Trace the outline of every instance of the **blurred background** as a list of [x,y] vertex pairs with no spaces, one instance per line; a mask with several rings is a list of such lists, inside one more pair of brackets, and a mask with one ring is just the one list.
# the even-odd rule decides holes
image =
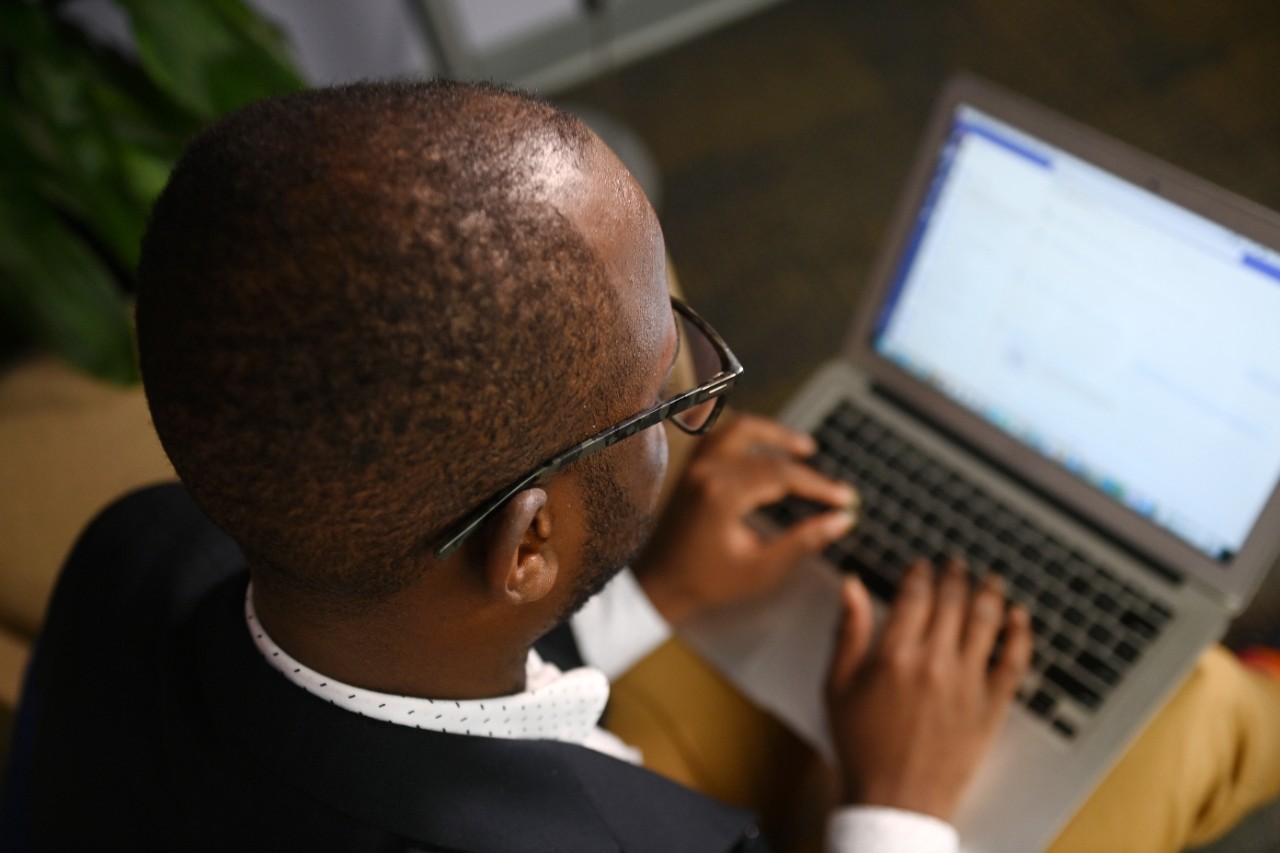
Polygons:
[[[3,85],[0,108],[0,283],[0,353],[13,371],[42,351],[124,386],[135,380],[128,340],[127,302],[137,233],[181,140],[218,113],[271,91],[357,79],[438,75],[499,80],[531,88],[583,115],[629,164],[660,211],[671,255],[689,300],[720,329],[748,367],[737,405],[770,413],[839,345],[942,82],[959,70],[974,72],[1272,209],[1280,208],[1280,4],[1272,0],[484,0],[110,0],[8,1],[0,12]],[[3,541],[34,518],[29,467],[7,463],[0,446],[0,490],[12,496],[0,510],[0,579],[12,573]],[[15,609],[0,600],[0,617],[19,634],[35,631],[49,582],[45,568],[19,567],[34,603]],[[1274,582],[1233,633],[1239,642],[1279,633],[1280,590]],[[1220,849],[1274,850],[1280,837],[1280,811],[1272,807]],[[3,418],[19,412],[0,380],[0,442],[11,441]],[[107,459],[113,450],[99,439],[92,453]],[[51,546],[55,565],[71,540]]]
[[[251,0],[247,5],[278,27],[285,51],[304,82],[316,85],[368,77],[442,75],[516,82],[582,112],[625,157],[660,209],[672,255],[690,296],[743,354],[749,369],[739,401],[750,408],[773,410],[810,368],[836,349],[936,93],[954,71],[972,71],[1273,209],[1280,207],[1280,114],[1275,93],[1280,74],[1280,3],[1262,0],[593,0]],[[61,15],[127,55],[139,52],[129,23],[152,0],[68,0],[57,5]],[[199,20],[174,35],[199,40]]]

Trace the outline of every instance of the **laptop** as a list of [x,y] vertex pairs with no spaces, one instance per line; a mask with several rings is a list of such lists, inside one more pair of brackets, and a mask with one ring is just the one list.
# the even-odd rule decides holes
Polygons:
[[[996,571],[1006,578],[1011,597],[1031,608],[1036,630],[1035,663],[997,740],[955,817],[964,851],[1034,851],[1048,845],[1136,734],[1249,601],[1280,549],[1280,217],[980,80],[954,79],[941,98],[843,351],[813,377],[781,414],[782,421],[814,434],[821,448],[814,465],[859,487],[864,503],[859,527],[774,596],[709,617],[690,631],[689,640],[752,696],[823,750],[830,751],[818,697],[836,616],[835,589],[840,573],[857,572],[878,598],[890,599],[904,565],[916,556],[960,555],[978,575]],[[794,499],[766,510],[763,526],[784,525],[819,509]]]

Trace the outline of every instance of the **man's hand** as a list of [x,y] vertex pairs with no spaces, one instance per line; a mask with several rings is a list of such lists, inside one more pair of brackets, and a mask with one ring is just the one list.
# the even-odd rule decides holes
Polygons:
[[[816,451],[813,439],[767,419],[739,414],[706,436],[693,456],[649,545],[634,566],[636,576],[657,610],[675,625],[702,609],[769,591],[803,558],[814,555],[848,532],[855,522],[857,494],[850,486],[825,477],[801,461]],[[791,494],[831,505],[834,511],[814,516],[767,540],[746,524],[746,517],[757,509]]]
[[[963,564],[951,560],[936,580],[929,565],[921,560],[907,571],[878,643],[871,648],[872,609],[868,593],[858,580],[845,585],[845,610],[828,680],[827,710],[841,768],[844,802],[902,808],[948,819],[1000,724],[1031,657],[1032,642],[1028,613],[1016,606],[1005,615],[1002,581],[993,574],[972,591]],[[993,667],[987,664],[1003,628],[1004,644]]]

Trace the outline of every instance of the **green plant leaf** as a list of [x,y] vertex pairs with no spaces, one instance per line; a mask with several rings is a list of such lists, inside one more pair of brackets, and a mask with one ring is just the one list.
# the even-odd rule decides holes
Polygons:
[[[181,143],[181,132],[195,127],[196,121],[170,102],[140,71],[117,55],[90,42],[80,31],[52,17],[46,9],[22,3],[5,7],[0,23],[11,24],[29,41],[20,50],[4,39],[0,44],[9,73],[0,92],[0,138],[5,144],[6,163],[12,164],[0,183],[38,194],[102,252],[123,281],[131,279],[143,224],[156,190],[155,168],[137,169],[139,160],[175,159]],[[133,153],[137,145],[143,145],[142,158]]]
[[258,98],[302,88],[304,83],[290,67],[279,33],[253,14],[240,0],[120,0],[120,4],[129,13],[142,65],[155,83],[176,101],[208,121]]
[[35,344],[47,347],[75,365],[99,377],[124,385],[138,381],[128,309],[112,274],[90,248],[74,237],[41,198],[7,193],[0,200],[0,285],[5,313]]
[[10,352],[29,343],[51,349],[87,371],[118,382],[137,381],[125,292],[133,278],[140,238],[151,206],[188,137],[205,123],[251,100],[303,86],[287,58],[280,33],[239,0],[117,0],[131,16],[139,52],[136,60],[103,46],[56,15],[60,0],[0,1],[0,350]]

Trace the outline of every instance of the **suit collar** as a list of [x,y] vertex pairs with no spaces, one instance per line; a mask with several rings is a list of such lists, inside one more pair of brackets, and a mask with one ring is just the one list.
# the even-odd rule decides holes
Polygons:
[[369,719],[331,705],[288,682],[262,660],[245,627],[242,612],[246,576],[242,574],[218,585],[196,613],[193,624],[203,692],[217,726],[281,781],[354,818],[418,841],[454,849],[510,850],[549,849],[620,850],[628,839],[643,838],[641,848],[698,851],[731,848],[749,822],[749,815],[711,801],[651,773],[581,747],[548,741],[509,741],[422,731]]

